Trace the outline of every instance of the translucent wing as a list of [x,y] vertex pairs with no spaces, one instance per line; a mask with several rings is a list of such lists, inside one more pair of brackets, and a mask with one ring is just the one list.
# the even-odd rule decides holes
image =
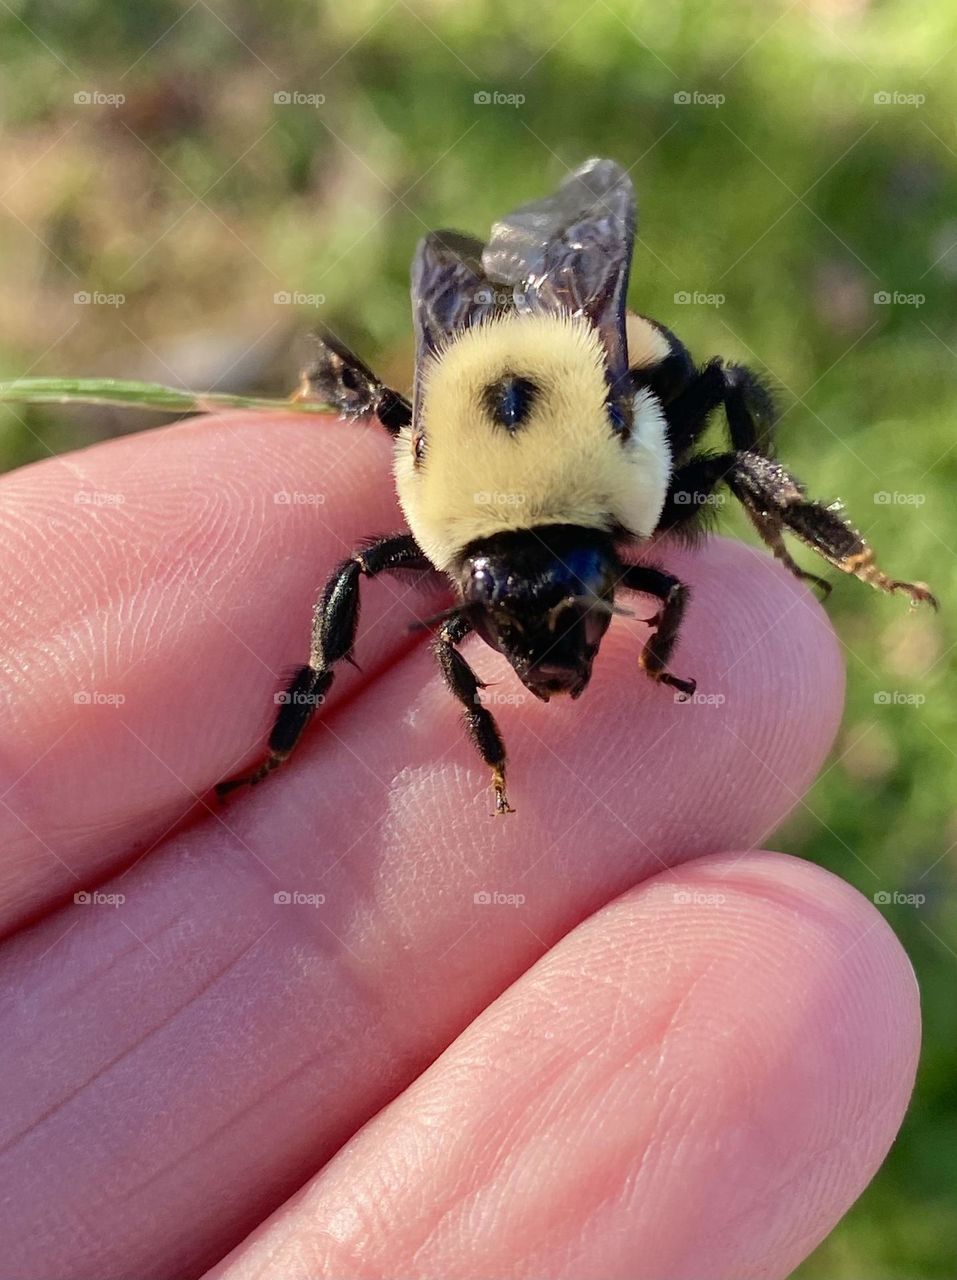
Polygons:
[[416,392],[424,363],[428,356],[437,354],[453,335],[504,309],[501,292],[497,293],[484,272],[481,259],[483,245],[480,240],[452,231],[431,232],[419,242],[412,266],[412,297],[416,352]]
[[624,169],[612,160],[590,159],[569,176],[553,195],[524,205],[494,225],[480,262],[492,288],[509,285],[518,311],[565,311],[586,316],[597,328],[606,350],[610,390],[615,400],[626,400],[629,386],[625,334],[625,298],[636,227],[636,205],[633,184]]
[[457,332],[467,328],[504,309],[502,299],[486,276],[481,261],[483,245],[480,240],[454,231],[444,230],[430,233],[419,242],[412,266],[412,296],[416,367],[413,404],[420,403],[419,386],[425,362],[429,356],[437,354]]

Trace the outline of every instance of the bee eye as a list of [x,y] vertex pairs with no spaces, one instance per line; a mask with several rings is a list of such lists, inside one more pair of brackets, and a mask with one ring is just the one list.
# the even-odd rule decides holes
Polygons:
[[423,432],[419,431],[412,436],[412,449],[414,460],[417,465],[422,461],[425,449],[425,437]]
[[486,408],[494,422],[512,432],[522,425],[527,419],[539,390],[538,386],[531,380],[511,374],[508,374],[486,388],[483,397]]

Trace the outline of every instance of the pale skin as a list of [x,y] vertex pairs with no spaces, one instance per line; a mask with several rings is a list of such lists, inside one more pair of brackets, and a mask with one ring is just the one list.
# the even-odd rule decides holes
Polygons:
[[[839,644],[813,596],[763,554],[724,540],[660,557],[694,592],[674,665],[715,700],[680,707],[636,669],[650,602],[613,621],[588,691],[578,703],[515,701],[522,689],[495,653],[470,640],[464,650],[489,689],[510,752],[512,817],[493,819],[486,771],[472,753],[423,637],[407,631],[413,608],[441,607],[393,580],[366,585],[355,670],[346,666],[292,764],[221,809],[207,799],[211,785],[257,757],[272,717],[276,674],[306,657],[311,602],[329,569],[366,534],[402,529],[389,480],[391,443],[374,426],[235,415],[120,440],[6,477],[0,507],[0,649],[3,673],[0,1070],[0,1254],[11,1277],[215,1277],[219,1280],[304,1280],[308,1277],[538,1277],[714,1280],[787,1276],[835,1224],[876,1171],[900,1124],[913,1082],[919,1039],[918,994],[906,955],[869,900],[811,863],[754,849],[803,795],[828,752],[840,717],[843,677]],[[73,904],[73,893],[97,889],[126,901]],[[325,898],[320,905],[275,903],[285,891]],[[481,891],[513,900],[476,903]]]

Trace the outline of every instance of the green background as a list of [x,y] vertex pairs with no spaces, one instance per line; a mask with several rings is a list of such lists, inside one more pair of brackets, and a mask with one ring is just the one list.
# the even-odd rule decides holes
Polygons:
[[[0,376],[108,374],[225,390],[287,391],[294,383],[297,333],[326,321],[390,377],[407,386],[410,354],[407,277],[413,246],[424,230],[446,224],[481,233],[500,212],[549,189],[587,155],[611,155],[632,168],[642,211],[630,302],[679,331],[699,358],[718,353],[753,364],[777,386],[783,409],[781,453],[820,497],[842,496],[892,572],[929,580],[944,604],[937,618],[840,580],[828,605],[847,652],[850,685],[844,726],[829,767],[774,842],[843,874],[865,894],[923,894],[921,905],[882,905],[915,964],[924,1000],[925,1044],[913,1105],[889,1160],[857,1205],[797,1275],[842,1280],[954,1276],[957,928],[951,878],[956,840],[952,604],[957,595],[957,438],[957,12],[950,3],[619,4],[612,0],[454,4],[171,3],[86,0],[8,4],[0,7],[2,170],[0,177]],[[17,410],[0,410],[0,462],[5,468],[159,420],[115,411]],[[123,296],[122,305],[75,303],[81,291]],[[747,538],[743,519],[726,506],[722,526]],[[275,94],[323,95],[322,104],[275,101]],[[281,292],[316,296],[298,308],[274,301]],[[96,92],[125,102],[77,103],[73,95]],[[481,92],[514,96],[512,102],[475,102]]]

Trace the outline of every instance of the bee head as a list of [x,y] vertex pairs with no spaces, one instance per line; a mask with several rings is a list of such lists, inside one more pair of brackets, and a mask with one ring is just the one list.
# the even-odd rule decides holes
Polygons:
[[528,690],[544,701],[561,692],[579,697],[590,679],[592,664],[611,618],[618,563],[607,535],[597,531],[560,525],[498,533],[467,548],[462,562],[459,582],[465,611],[475,631],[492,647],[505,655]]

